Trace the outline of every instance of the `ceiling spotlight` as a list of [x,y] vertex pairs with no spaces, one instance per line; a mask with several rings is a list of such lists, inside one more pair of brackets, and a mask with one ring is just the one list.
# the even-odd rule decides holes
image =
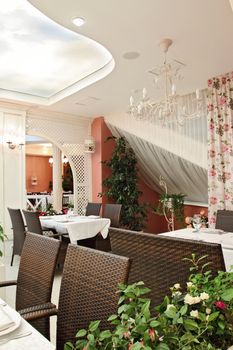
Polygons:
[[77,26],[80,27],[84,25],[85,23],[85,19],[81,17],[76,17],[72,19],[72,23]]

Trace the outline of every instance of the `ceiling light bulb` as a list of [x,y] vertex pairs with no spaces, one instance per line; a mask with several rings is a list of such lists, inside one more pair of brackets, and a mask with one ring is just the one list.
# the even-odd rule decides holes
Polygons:
[[72,19],[72,23],[77,26],[80,27],[84,25],[85,23],[85,19],[81,17],[76,17]]

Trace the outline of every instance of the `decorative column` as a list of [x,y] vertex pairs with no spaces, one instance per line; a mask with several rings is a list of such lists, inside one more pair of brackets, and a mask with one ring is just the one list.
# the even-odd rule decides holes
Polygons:
[[59,212],[60,211],[62,210],[62,153],[60,149],[54,145],[53,146],[53,209]]

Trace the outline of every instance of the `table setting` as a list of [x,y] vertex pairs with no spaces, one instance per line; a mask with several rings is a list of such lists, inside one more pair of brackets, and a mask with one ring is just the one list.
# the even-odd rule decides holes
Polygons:
[[19,350],[27,348],[27,350],[31,349],[46,350],[54,350],[55,348],[52,344],[35,329],[27,322],[22,318],[18,312],[13,309],[2,299],[0,299],[0,350]]
[[198,229],[194,227],[190,228],[187,228],[168,232],[160,234],[160,235],[179,238],[199,241],[213,243],[221,244],[225,263],[227,272],[229,271],[233,265],[233,232],[226,232],[220,229],[208,228],[204,227]]
[[43,228],[51,229],[55,229],[59,233],[68,234],[70,239],[71,243],[77,244],[77,241],[80,240],[94,237],[100,232],[103,238],[107,238],[108,232],[111,222],[111,220],[107,218],[102,218],[98,216],[93,215],[87,216],[82,216],[75,214],[69,214],[65,215],[43,216],[40,217],[41,224]]

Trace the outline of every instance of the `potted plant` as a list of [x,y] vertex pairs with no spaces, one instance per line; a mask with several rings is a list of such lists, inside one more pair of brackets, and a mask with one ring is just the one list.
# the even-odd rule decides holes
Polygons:
[[116,142],[116,146],[110,159],[102,162],[106,166],[111,170],[111,175],[104,180],[103,184],[106,189],[104,193],[99,193],[99,197],[106,195],[110,199],[119,204],[122,204],[122,208],[120,222],[120,226],[132,230],[139,231],[143,229],[147,215],[147,204],[143,204],[139,203],[139,199],[142,194],[138,187],[138,175],[137,160],[134,152],[124,137],[117,138],[113,137],[109,137],[106,141],[114,139]]
[[208,263],[204,263],[206,256],[197,259],[194,254],[189,260],[192,264],[190,276],[184,289],[177,283],[171,287],[171,292],[169,296],[165,296],[164,300],[156,309],[157,314],[152,313],[150,307],[150,300],[144,297],[148,290],[142,281],[128,286],[120,285],[120,293],[119,306],[116,314],[108,317],[113,327],[113,330],[100,330],[100,321],[92,321],[88,328],[79,330],[76,335],[77,339],[76,344],[66,343],[65,350],[75,349],[92,350],[96,349],[107,350],[113,349],[130,350],[228,350],[233,343],[233,273],[220,271],[217,276],[212,276],[211,271],[207,271]]
[[175,228],[175,220],[176,220],[183,225],[184,225],[184,201],[185,195],[181,193],[173,193],[169,194],[168,192],[166,183],[162,176],[160,176],[160,185],[165,188],[165,193],[161,195],[160,196],[158,205],[155,207],[154,212],[159,215],[163,215],[165,218],[168,224],[168,230],[172,232]]

